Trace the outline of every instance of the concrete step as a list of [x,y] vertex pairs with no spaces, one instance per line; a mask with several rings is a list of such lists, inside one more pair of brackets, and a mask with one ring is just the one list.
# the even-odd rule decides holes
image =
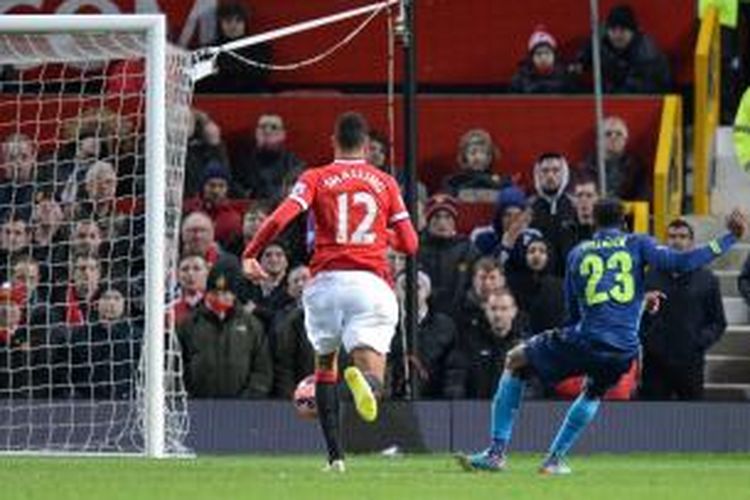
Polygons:
[[739,271],[735,270],[717,270],[713,271],[719,280],[720,284],[721,293],[723,297],[739,297],[738,283]]
[[750,325],[730,325],[722,337],[709,351],[709,355],[750,356]]
[[723,297],[723,303],[727,320],[730,325],[741,325],[750,323],[750,309],[742,298],[736,297]]
[[711,354],[706,357],[705,378],[706,382],[714,384],[720,383],[741,384],[750,384],[750,357],[746,356],[715,355]]
[[746,401],[750,400],[750,384],[718,384],[710,383],[704,385],[704,397],[706,400],[717,401]]

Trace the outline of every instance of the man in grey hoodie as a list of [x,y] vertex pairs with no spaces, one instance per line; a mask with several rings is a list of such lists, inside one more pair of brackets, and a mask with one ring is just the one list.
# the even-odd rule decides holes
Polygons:
[[537,194],[531,201],[532,219],[530,226],[539,230],[550,244],[555,263],[553,273],[562,277],[568,251],[575,244],[576,236],[576,213],[574,201],[566,192],[570,177],[570,169],[564,156],[556,151],[541,154],[534,167],[534,181]]

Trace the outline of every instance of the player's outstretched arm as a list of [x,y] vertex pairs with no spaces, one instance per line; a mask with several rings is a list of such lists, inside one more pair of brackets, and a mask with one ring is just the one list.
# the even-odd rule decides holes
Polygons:
[[254,258],[284,230],[288,224],[300,214],[304,210],[298,202],[291,198],[286,198],[277,208],[263,223],[253,238],[248,244],[243,252],[243,261],[249,259]]
[[723,236],[713,240],[707,244],[686,252],[677,251],[657,244],[653,238],[645,237],[641,240],[641,246],[646,262],[657,269],[668,272],[685,273],[700,268],[725,253],[741,238],[747,233],[748,224],[746,217],[736,208],[727,218],[726,226],[729,232]]

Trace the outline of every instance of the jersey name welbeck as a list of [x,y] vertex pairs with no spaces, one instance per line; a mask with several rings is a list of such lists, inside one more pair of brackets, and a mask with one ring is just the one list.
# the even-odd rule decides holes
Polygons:
[[327,188],[331,189],[344,182],[357,179],[367,182],[378,194],[386,189],[385,185],[374,173],[361,169],[352,169],[350,170],[345,170],[339,173],[323,177],[323,185]]
[[627,241],[627,236],[619,236],[598,240],[593,240],[585,242],[581,245],[581,249],[585,250],[607,248],[625,248]]

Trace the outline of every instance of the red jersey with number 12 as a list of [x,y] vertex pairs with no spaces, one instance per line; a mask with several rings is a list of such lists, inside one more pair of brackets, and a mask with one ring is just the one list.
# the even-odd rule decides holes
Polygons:
[[308,170],[301,175],[288,197],[301,205],[304,210],[311,209],[315,224],[315,245],[311,265],[312,274],[326,270],[359,270],[372,272],[390,283],[391,279],[386,253],[388,244],[388,227],[409,216],[400,194],[399,186],[393,177],[362,160],[336,160],[332,164]]

